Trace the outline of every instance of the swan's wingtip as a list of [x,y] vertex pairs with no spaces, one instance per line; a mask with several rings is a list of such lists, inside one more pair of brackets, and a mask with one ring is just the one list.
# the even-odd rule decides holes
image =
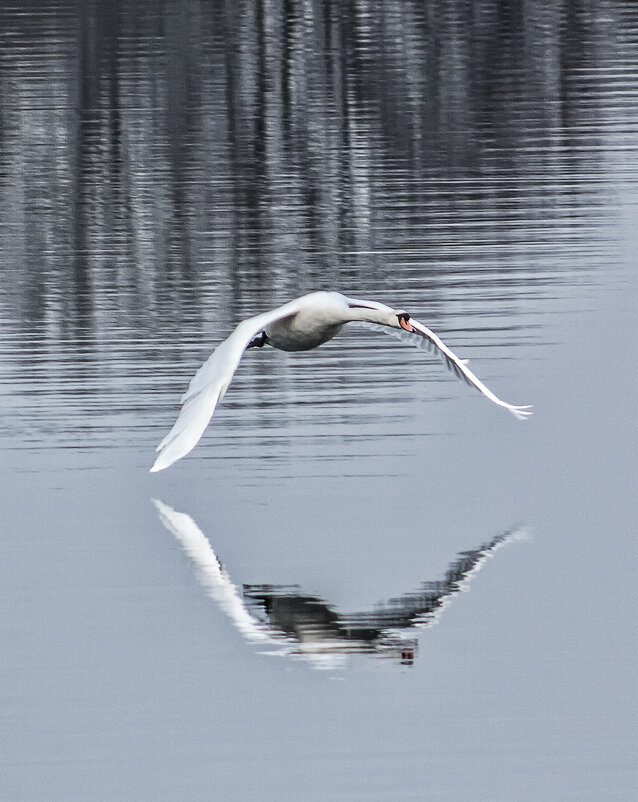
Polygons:
[[164,469],[169,466],[166,464],[162,464],[162,455],[160,454],[152,466],[149,470],[149,473],[156,473]]

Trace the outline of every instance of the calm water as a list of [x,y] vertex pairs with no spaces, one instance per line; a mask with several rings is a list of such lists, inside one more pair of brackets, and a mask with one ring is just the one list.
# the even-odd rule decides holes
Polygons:
[[[0,2],[0,601],[0,798],[9,802],[96,800],[630,800],[637,796],[636,453],[638,266],[638,10],[624,2],[398,2]],[[434,359],[377,333],[355,328],[314,352],[286,354],[267,349],[249,351],[206,436],[191,455],[160,475],[148,475],[155,446],[171,426],[190,375],[240,319],[321,287],[402,306],[437,331],[498,395],[514,403],[534,403],[535,416],[522,424],[458,382]]]

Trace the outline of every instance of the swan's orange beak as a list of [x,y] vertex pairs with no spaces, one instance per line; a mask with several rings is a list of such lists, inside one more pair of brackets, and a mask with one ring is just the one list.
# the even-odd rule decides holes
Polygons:
[[400,326],[405,330],[409,332],[413,331],[413,326],[409,323],[409,319],[405,316],[401,316],[399,319]]

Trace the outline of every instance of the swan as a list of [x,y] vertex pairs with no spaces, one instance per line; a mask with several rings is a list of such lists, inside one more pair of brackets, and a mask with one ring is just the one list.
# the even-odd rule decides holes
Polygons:
[[458,377],[477,389],[492,402],[508,410],[520,420],[531,414],[530,407],[513,405],[501,400],[477,378],[467,365],[467,361],[458,358],[435,333],[401,309],[395,309],[378,302],[351,298],[336,292],[319,291],[302,296],[277,308],[242,321],[229,336],[217,347],[192,378],[188,389],[181,399],[182,408],[174,425],[157,447],[158,456],[149,472],[157,472],[165,469],[191,451],[200,439],[218,403],[225,394],[241,359],[247,349],[269,345],[282,351],[303,351],[315,348],[333,338],[347,322],[360,322],[379,325],[415,344],[435,352]]

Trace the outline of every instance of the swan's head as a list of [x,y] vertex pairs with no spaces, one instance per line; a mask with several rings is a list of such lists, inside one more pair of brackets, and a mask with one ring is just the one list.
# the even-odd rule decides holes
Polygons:
[[410,315],[406,311],[402,310],[395,310],[393,314],[396,316],[396,327],[401,328],[409,332],[413,332],[413,328],[409,321],[410,321]]

